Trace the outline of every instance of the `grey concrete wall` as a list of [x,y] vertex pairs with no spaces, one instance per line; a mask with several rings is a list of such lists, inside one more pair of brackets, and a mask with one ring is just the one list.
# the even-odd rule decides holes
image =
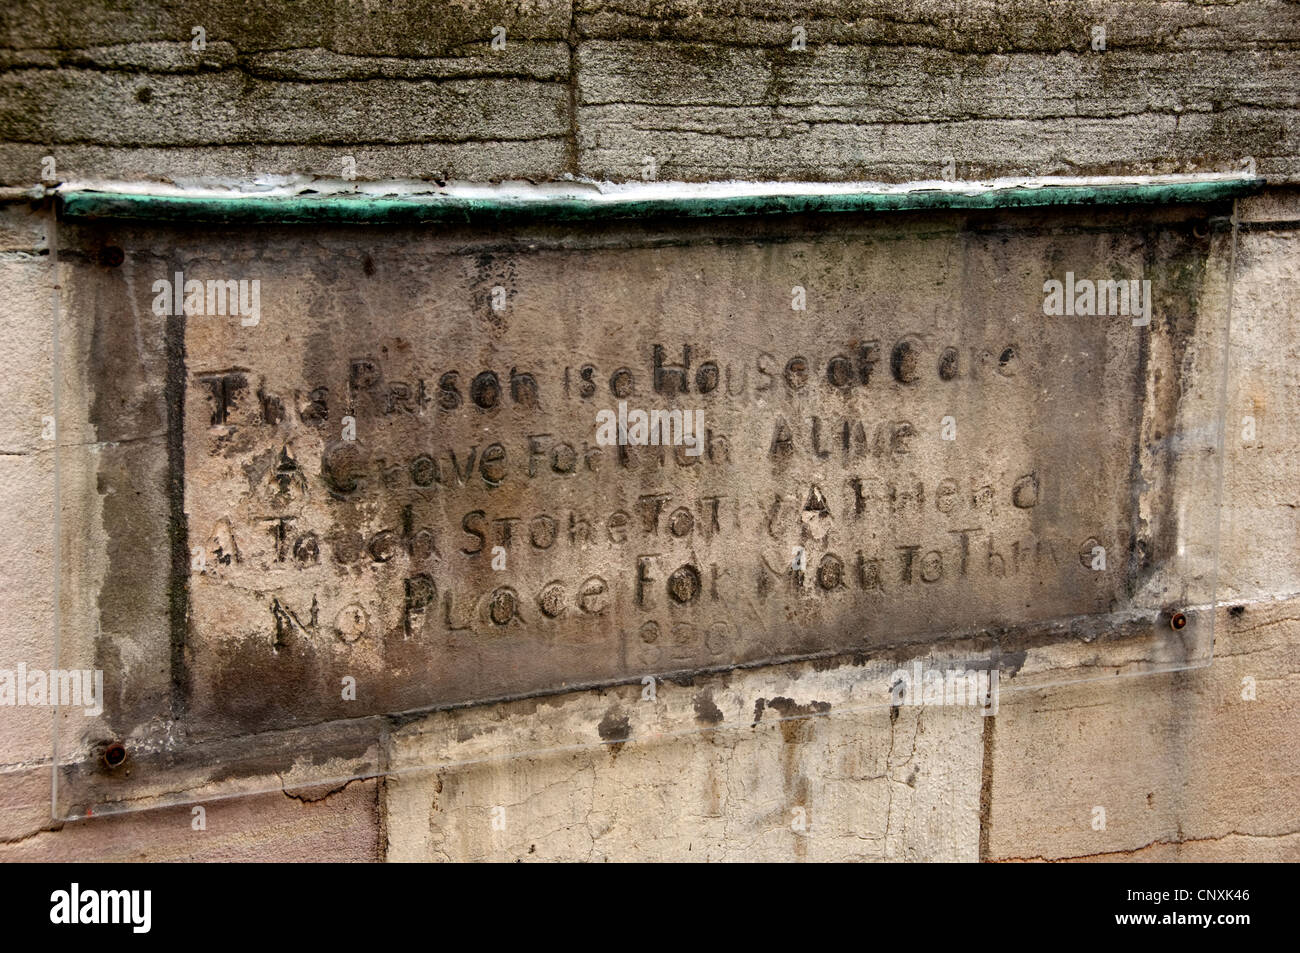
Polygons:
[[[109,176],[155,179],[283,173],[338,175],[350,155],[361,178],[549,179],[568,174],[604,179],[641,178],[646,156],[654,156],[658,179],[906,180],[938,178],[950,159],[957,177],[1233,170],[1251,157],[1258,171],[1278,181],[1298,177],[1300,7],[1284,0],[1202,3],[925,0],[859,3],[596,0],[446,4],[423,0],[371,5],[339,0],[310,4],[149,3],[125,11],[108,1],[17,0],[0,13],[0,180],[13,185],[37,180],[43,156],[54,155],[58,178]],[[194,51],[191,30],[203,27],[207,47]],[[1093,49],[1093,28],[1105,29],[1105,50]],[[490,47],[496,26],[505,29],[505,48]]]
[[[27,186],[42,179],[42,157],[55,157],[54,180],[95,177],[153,180],[301,173],[337,176],[351,155],[359,178],[639,179],[650,155],[659,179],[937,179],[951,156],[957,177],[1236,170],[1248,156],[1270,187],[1237,208],[1244,227],[1230,269],[1233,327],[1215,663],[1205,669],[1013,694],[991,719],[966,710],[838,712],[835,673],[781,668],[661,687],[661,704],[672,711],[751,712],[776,684],[795,687],[791,713],[833,706],[827,717],[728,720],[725,727],[657,739],[649,722],[635,742],[535,753],[311,791],[271,778],[272,793],[208,803],[207,831],[194,831],[188,807],[62,824],[49,821],[49,714],[33,708],[0,711],[0,858],[291,859],[1300,859],[1300,612],[1300,456],[1297,449],[1300,268],[1300,6],[1294,3],[1015,2],[615,2],[312,4],[13,2],[0,9],[0,183]],[[0,666],[49,664],[52,623],[51,453],[40,432],[51,407],[51,287],[45,214],[16,203],[0,218],[0,320],[13,371],[0,378],[0,496],[10,531],[0,538]],[[563,695],[555,722],[588,741],[611,710],[639,729],[634,691]],[[458,737],[456,716],[438,715],[394,738],[393,757],[418,759],[429,738]],[[528,739],[537,727],[526,705],[490,712],[500,736]],[[1249,414],[1259,422],[1256,438],[1235,440],[1232,423]],[[92,481],[63,502],[98,506]],[[1091,49],[1093,26],[1106,27],[1106,50]],[[206,29],[206,50],[191,49],[191,27]],[[795,26],[806,31],[807,50],[789,50]],[[490,49],[494,26],[506,27],[506,49]],[[791,827],[795,807],[806,811],[808,830]]]

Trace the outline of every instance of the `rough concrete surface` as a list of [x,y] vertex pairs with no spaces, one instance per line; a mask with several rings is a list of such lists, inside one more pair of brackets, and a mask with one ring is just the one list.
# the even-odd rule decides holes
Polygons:
[[906,710],[895,718],[886,706],[841,716],[803,717],[693,734],[516,757],[426,774],[399,775],[385,780],[389,860],[774,861],[975,860],[978,840],[979,740],[982,724],[978,710]]
[[[1299,175],[1296,82],[1300,9],[1284,0],[1224,4],[1123,2],[975,3],[960,0],[890,3],[621,2],[317,4],[310,15],[291,5],[179,4],[123,12],[106,0],[77,4],[23,0],[7,6],[0,24],[0,179],[9,184],[36,180],[45,155],[55,156],[57,178],[97,176],[160,179],[276,173],[340,174],[345,155],[354,158],[358,178],[553,178],[563,174],[615,179],[910,180],[957,176],[1226,171],[1252,160],[1257,171],[1283,181]],[[196,25],[204,29],[202,49],[194,49]]]
[[[1300,779],[1300,757],[1293,742],[1298,699],[1295,600],[1220,610],[1214,664],[1206,669],[1054,688],[1050,693],[1005,694],[985,754],[991,761],[986,799],[986,860],[1136,859],[1190,859],[1210,854],[1230,860],[1300,860],[1295,791]],[[1247,701],[1245,679],[1253,679],[1255,699]]]

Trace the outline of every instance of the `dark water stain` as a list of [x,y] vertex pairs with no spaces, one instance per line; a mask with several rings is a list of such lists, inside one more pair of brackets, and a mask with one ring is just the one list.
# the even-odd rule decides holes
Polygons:
[[829,713],[832,707],[832,703],[814,700],[806,704],[799,704],[786,697],[778,696],[767,701],[767,707],[777,711],[783,718],[793,718],[803,716],[824,715]]
[[616,705],[608,710],[597,727],[598,733],[602,740],[609,744],[612,755],[617,755],[631,735],[630,723],[627,715]]
[[718,725],[724,720],[724,715],[713,700],[711,692],[706,691],[694,696],[694,707],[697,723],[705,725]]

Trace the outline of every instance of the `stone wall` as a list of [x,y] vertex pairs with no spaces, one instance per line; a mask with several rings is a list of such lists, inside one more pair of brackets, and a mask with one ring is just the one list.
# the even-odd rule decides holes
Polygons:
[[[1255,170],[1268,181],[1261,194],[1236,203],[1240,237],[1229,261],[1232,328],[1214,664],[1202,669],[1007,693],[996,716],[959,708],[840,710],[852,669],[796,665],[710,675],[659,687],[659,707],[699,720],[689,734],[660,733],[638,710],[639,686],[567,694],[548,701],[558,737],[536,740],[536,702],[503,704],[489,713],[497,738],[524,738],[532,754],[503,760],[467,746],[455,767],[314,789],[269,781],[283,791],[206,802],[207,830],[194,831],[188,806],[66,823],[49,821],[50,714],[38,708],[0,708],[0,859],[879,859],[883,860],[1300,859],[1300,499],[1299,407],[1300,314],[1300,6],[1287,2],[1194,3],[919,0],[915,2],[431,2],[294,4],[15,2],[0,13],[0,181],[13,188],[81,179],[240,180],[264,173],[339,176],[351,156],[359,179],[642,179],[650,156],[658,180],[907,180],[957,178]],[[52,454],[42,432],[53,405],[49,210],[10,193],[0,218],[0,315],[12,371],[0,381],[0,488],[10,529],[0,541],[0,667],[49,665],[53,624]],[[416,761],[431,739],[473,737],[459,713],[439,713],[394,733],[391,759]],[[574,747],[608,717],[626,719],[633,741]],[[97,498],[93,487],[64,487],[64,510]],[[1257,422],[1250,440],[1236,430],[1247,414]],[[491,48],[494,27],[505,27],[505,48]],[[191,47],[194,26],[204,28],[205,49]],[[1095,26],[1105,27],[1105,50],[1093,49]],[[794,809],[806,812],[806,830],[791,827]]]
[[[93,176],[154,179],[282,173],[341,174],[343,156],[354,157],[359,178],[550,179],[566,174],[602,179],[640,178],[648,155],[662,180],[911,180],[937,178],[950,158],[958,178],[1237,170],[1251,156],[1259,173],[1279,182],[1300,177],[1296,76],[1300,10],[1285,0],[1212,3],[1093,0],[915,0],[911,2],[554,1],[447,4],[429,0],[258,4],[152,3],[126,10],[107,0],[78,4],[19,0],[0,13],[0,176],[10,185],[38,180],[43,156],[54,154],[60,180]],[[194,27],[205,30],[203,50],[192,49]],[[1105,30],[1104,50],[1093,50],[1095,26]],[[504,28],[504,48],[490,47],[496,27]]]

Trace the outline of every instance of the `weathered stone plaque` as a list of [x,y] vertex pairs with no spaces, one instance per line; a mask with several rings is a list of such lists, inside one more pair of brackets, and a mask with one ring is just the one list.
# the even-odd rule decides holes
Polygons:
[[[810,656],[912,657],[957,642],[1016,673],[1042,647],[1041,679],[1204,661],[1209,624],[1192,610],[1212,600],[1214,490],[1224,323],[1208,259],[1220,227],[1203,208],[1123,212],[1052,211],[567,227],[535,223],[496,229],[82,225],[65,227],[66,317],[87,379],[88,432],[112,449],[92,459],[70,447],[62,465],[81,469],[104,538],[98,588],[68,603],[111,686],[99,738],[135,736],[139,749],[158,753],[354,719]],[[104,247],[123,248],[123,262],[104,264]]]

